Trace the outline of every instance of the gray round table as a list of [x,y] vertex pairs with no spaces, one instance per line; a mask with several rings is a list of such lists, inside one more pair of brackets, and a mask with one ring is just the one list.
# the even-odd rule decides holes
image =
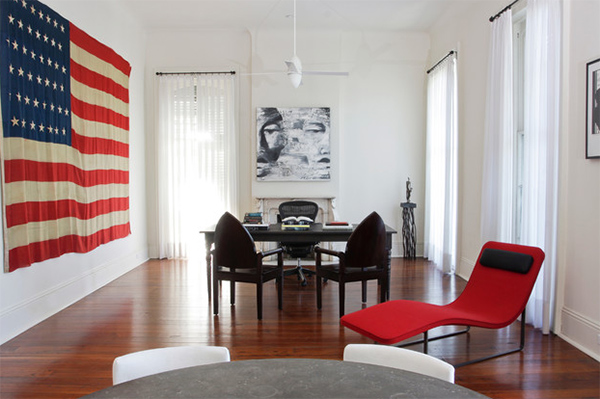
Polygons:
[[479,398],[484,398],[485,396],[463,387],[423,375],[391,368],[359,363],[330,360],[308,359],[264,359],[260,360],[237,361],[199,366],[171,371],[122,383],[91,394],[84,398],[283,398]]

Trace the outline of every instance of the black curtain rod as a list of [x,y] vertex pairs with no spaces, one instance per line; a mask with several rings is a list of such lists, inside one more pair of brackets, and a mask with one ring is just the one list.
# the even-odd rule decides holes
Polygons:
[[517,3],[520,0],[516,0],[514,1],[499,12],[495,15],[490,17],[488,21],[492,22],[505,12],[511,9],[513,5]]
[[156,72],[156,75],[160,76],[163,75],[196,75],[201,74],[199,75],[206,74],[229,74],[234,75],[237,73],[234,71],[215,71],[213,72]]
[[457,53],[456,51],[452,50],[450,52],[439,61],[432,67],[427,71],[427,75],[428,74],[432,71],[445,60],[445,59],[454,54]]

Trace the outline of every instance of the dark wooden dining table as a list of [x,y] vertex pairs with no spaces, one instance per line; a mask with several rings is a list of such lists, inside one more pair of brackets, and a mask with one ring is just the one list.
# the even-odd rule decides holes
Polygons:
[[[247,228],[254,241],[261,242],[347,242],[356,225],[350,225],[346,228],[342,227],[331,227],[325,226],[321,223],[313,223],[308,230],[285,230],[280,223],[268,225],[268,228],[260,229]],[[206,251],[207,279],[208,282],[212,281],[211,276],[211,249],[214,242],[215,226],[210,227],[202,230],[199,232],[204,235]],[[388,274],[391,266],[392,235],[398,232],[390,226],[386,225],[386,245],[388,265]],[[209,299],[211,298],[211,284],[207,284]]]
[[86,396],[87,399],[106,398],[302,398],[364,398],[487,398],[477,392],[443,380],[399,369],[346,361],[314,359],[261,359],[218,363],[175,370],[121,383]]

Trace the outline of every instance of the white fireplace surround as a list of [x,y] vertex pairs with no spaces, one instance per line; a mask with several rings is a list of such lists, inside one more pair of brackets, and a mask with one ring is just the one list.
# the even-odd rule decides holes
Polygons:
[[262,214],[264,224],[265,223],[277,223],[277,216],[279,212],[279,205],[284,202],[296,200],[302,200],[315,202],[318,205],[319,209],[315,222],[322,223],[328,222],[336,220],[335,199],[334,197],[293,198],[271,197],[269,198],[255,198],[257,210]]

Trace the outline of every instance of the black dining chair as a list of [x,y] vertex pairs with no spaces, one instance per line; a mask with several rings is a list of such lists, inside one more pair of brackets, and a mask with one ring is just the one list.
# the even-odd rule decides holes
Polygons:
[[[344,314],[345,304],[345,283],[361,281],[362,287],[362,302],[365,303],[367,298],[367,280],[377,279],[380,287],[380,302],[385,302],[387,298],[388,281],[389,277],[388,255],[386,247],[386,231],[384,222],[376,212],[371,212],[355,229],[348,240],[345,251],[335,251],[315,246],[316,259],[317,293],[317,306],[320,310],[322,306],[322,279],[337,281],[339,285],[339,313],[341,318]],[[338,258],[339,263],[328,265],[322,263],[322,254],[331,255]]]
[[[314,247],[319,242],[281,242],[281,245],[290,257],[297,259],[297,266],[284,272],[284,275],[297,275],[303,287],[307,285],[306,275],[310,276],[316,273],[312,270],[301,267],[301,259],[311,255]],[[306,217],[310,219],[314,222],[317,216],[319,208],[317,204],[311,201],[295,200],[281,203],[279,209],[278,221],[280,222],[286,218],[291,217]]]
[[[254,240],[238,219],[226,211],[217,223],[215,230],[214,248],[211,252],[212,256],[213,278],[213,306],[215,315],[219,314],[219,282],[224,279],[231,282],[231,296],[230,301],[231,305],[235,305],[235,282],[243,282],[256,284],[257,306],[257,318],[262,320],[262,309],[263,283],[276,278],[278,299],[278,308],[282,310],[283,276],[283,248],[278,248],[264,252],[256,250]],[[277,266],[263,265],[263,258],[273,255],[277,255]]]

